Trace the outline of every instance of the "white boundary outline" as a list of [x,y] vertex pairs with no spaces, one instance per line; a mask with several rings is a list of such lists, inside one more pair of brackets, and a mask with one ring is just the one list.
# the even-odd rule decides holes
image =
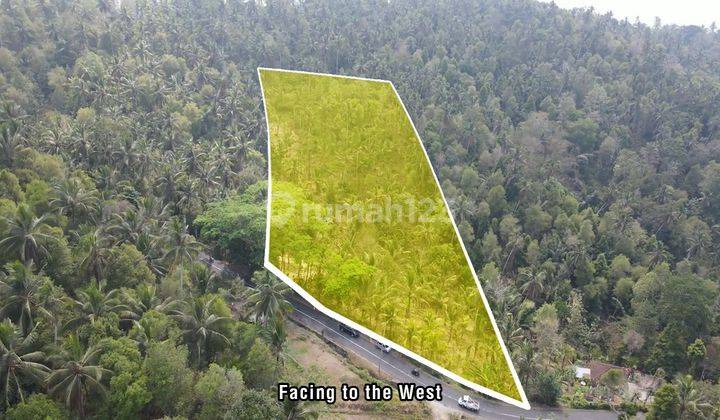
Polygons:
[[[264,257],[264,267],[281,279],[316,308],[327,315],[354,328],[376,340],[383,342],[389,342],[393,348],[411,358],[472,389],[507,403],[527,410],[531,408],[498,327],[465,246],[426,149],[407,109],[393,83],[388,80],[366,78],[313,72],[262,67],[258,67],[257,72],[261,90],[268,139],[267,144],[268,176],[267,199],[266,231]],[[465,379],[454,373],[353,321],[327,308],[269,261],[269,253],[272,183],[271,172],[270,127],[261,74],[261,70],[279,72],[294,73],[386,83],[390,85],[412,126],[415,136],[420,144],[444,202],[447,213],[450,218],[458,240],[477,286],[508,365],[516,386],[521,397],[520,401]]]

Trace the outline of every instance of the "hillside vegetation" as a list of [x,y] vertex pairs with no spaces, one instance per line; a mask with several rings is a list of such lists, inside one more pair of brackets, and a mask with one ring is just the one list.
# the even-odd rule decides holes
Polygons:
[[269,261],[326,307],[376,332],[465,379],[518,401],[522,400],[478,289],[425,154],[398,98],[390,83],[286,72],[263,69],[260,73],[270,133],[271,173],[271,204]]
[[1,0],[0,5],[0,232],[2,277],[0,390],[6,417],[27,419],[33,412],[103,417],[220,416],[228,410],[234,418],[280,416],[298,407],[279,407],[267,392],[283,370],[283,288],[260,271],[254,278],[263,285],[256,293],[243,291],[237,279],[218,279],[196,262],[202,243],[217,257],[231,260],[250,276],[261,267],[264,227],[265,134],[256,66],[277,67],[389,79],[395,83],[427,148],[529,397],[535,402],[581,404],[589,393],[603,400],[619,390],[616,380],[571,396],[572,363],[596,359],[637,369],[666,380],[650,413],[657,418],[718,416],[720,363],[720,113],[720,35],[715,28],[648,26],[525,0],[371,1],[122,1],[35,1]]

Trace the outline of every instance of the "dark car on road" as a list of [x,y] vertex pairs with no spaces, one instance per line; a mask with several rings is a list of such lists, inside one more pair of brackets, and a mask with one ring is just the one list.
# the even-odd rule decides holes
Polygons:
[[339,326],[339,330],[344,333],[351,336],[351,337],[356,338],[360,335],[358,331],[340,322]]

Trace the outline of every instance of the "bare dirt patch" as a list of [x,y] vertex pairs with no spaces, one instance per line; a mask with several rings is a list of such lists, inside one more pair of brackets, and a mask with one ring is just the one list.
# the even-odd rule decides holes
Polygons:
[[[355,366],[346,358],[336,352],[316,334],[291,322],[288,325],[287,353],[290,363],[306,381],[324,385],[332,385],[338,388],[344,383],[362,388],[367,382],[366,378],[374,377],[371,373],[361,367]],[[431,415],[428,405],[421,403],[411,403],[394,401],[388,402],[368,402],[363,399],[353,402],[340,400],[338,390],[338,401],[333,405],[322,404],[323,412],[320,418],[335,419],[349,419],[358,420],[365,419],[398,418],[427,418]]]
[[318,337],[313,333],[292,323],[288,323],[288,352],[301,366],[318,371],[326,376],[324,385],[333,385],[339,388],[342,383],[361,387],[364,383],[363,379],[350,369],[346,361]]

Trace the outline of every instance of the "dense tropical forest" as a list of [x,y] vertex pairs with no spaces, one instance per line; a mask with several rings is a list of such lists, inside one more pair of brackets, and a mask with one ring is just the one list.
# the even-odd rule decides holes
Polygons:
[[[0,0],[0,233],[1,259],[0,406],[6,418],[118,417],[123,418],[174,416],[221,418],[293,417],[312,409],[278,405],[270,390],[283,370],[284,288],[260,270],[264,231],[265,132],[256,66],[290,68],[393,80],[424,141],[460,227],[528,396],[535,402],[584,406],[592,395],[602,399],[617,392],[622,378],[610,378],[592,389],[572,387],[572,364],[593,359],[633,368],[664,381],[651,405],[629,400],[656,418],[711,418],[720,416],[720,294],[720,33],[714,28],[645,25],[525,0],[369,1],[164,1]],[[242,288],[242,279],[217,277],[197,259],[202,251],[230,261],[261,286],[255,291]]]

